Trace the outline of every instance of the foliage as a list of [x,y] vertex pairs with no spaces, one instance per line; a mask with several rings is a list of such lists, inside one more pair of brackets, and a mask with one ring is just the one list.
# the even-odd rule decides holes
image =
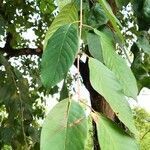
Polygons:
[[[75,58],[77,52],[78,46],[78,30],[76,26],[69,24],[61,27],[54,33],[48,41],[48,42],[43,55],[42,57],[41,70],[41,74],[43,83],[46,87],[50,87],[50,88],[55,85],[59,82],[65,77]],[[48,50],[51,49],[51,51]]]
[[[112,72],[100,62],[92,58],[90,58],[89,61],[90,75],[90,79],[91,83],[95,90],[101,94],[108,102],[111,106],[114,111],[120,120],[134,133],[136,133],[136,130],[133,122],[132,113],[125,98],[125,96],[122,92],[122,90],[121,86],[115,76],[113,72]],[[97,76],[97,74],[101,74],[101,76]],[[97,84],[98,83],[100,84]]]
[[150,142],[149,144],[150,138],[150,114],[143,109],[141,108],[136,108],[132,111],[134,112],[134,116],[135,124],[140,134],[140,137],[138,139],[140,143],[140,149],[142,150],[146,150],[150,149]]
[[[13,150],[14,149],[20,149],[30,143],[30,147],[37,147],[39,142],[39,135],[40,127],[36,119],[34,118],[44,118],[44,113],[41,111],[45,110],[35,101],[39,97],[36,92],[38,91],[38,88],[33,89],[35,90],[29,91],[29,87],[32,87],[32,85],[29,86],[27,79],[23,78],[22,74],[15,68],[11,66],[9,62],[1,55],[0,56],[0,63],[4,65],[5,66],[5,70],[1,71],[1,83],[0,91],[1,89],[0,98],[1,113],[6,113],[0,119],[1,122],[0,135],[1,142],[0,143],[1,149],[5,144],[10,145],[12,145]],[[33,81],[35,85],[35,81],[33,80]],[[30,141],[31,139],[32,143]]]
[[[57,150],[63,149],[65,150],[69,150],[70,148],[75,149],[84,149],[85,141],[86,143],[87,131],[87,121],[85,113],[83,109],[78,103],[73,100],[67,99],[66,99],[62,101],[55,106],[48,115],[43,126],[41,137],[41,150],[48,150],[51,148],[50,147]],[[70,139],[72,139],[72,142],[70,142]]]
[[[125,62],[125,60],[123,59],[115,53],[115,49],[113,41],[114,40],[110,38],[108,34],[107,36],[105,33],[100,32],[96,30],[95,29],[95,33],[100,36],[100,44],[101,44],[103,60],[105,64],[108,68],[114,72],[117,78],[120,82],[120,83],[123,87],[124,94],[135,99],[137,99],[136,98],[138,91],[136,83],[135,78],[132,73],[131,71]],[[130,87],[129,85],[130,83]]]
[[[124,4],[125,5],[130,1],[120,0],[114,0],[114,5],[106,0],[92,1],[57,0],[59,14],[55,15],[56,8],[55,1],[51,0],[0,0],[0,29],[1,41],[7,42],[0,50],[0,76],[0,110],[1,114],[0,121],[0,149],[4,149],[11,148],[16,150],[39,149],[39,141],[41,149],[51,149],[56,150],[63,149],[84,150],[89,139],[89,125],[88,121],[90,117],[96,124],[96,130],[98,134],[98,141],[102,150],[109,149],[117,150],[122,149],[126,149],[129,147],[133,150],[139,149],[135,139],[138,136],[129,104],[127,100],[129,96],[136,99],[138,93],[144,86],[149,88],[150,78],[150,54],[149,50],[150,44],[150,35],[148,31],[150,25],[149,0],[132,0],[135,21],[139,29],[131,29],[132,33],[136,35],[137,39],[129,50],[133,58],[131,62],[131,70],[126,61],[130,61],[130,57],[127,52],[128,50],[124,48],[127,36],[122,34],[123,22],[122,16],[119,12]],[[98,112],[96,112],[92,106],[88,106],[80,97],[80,90],[78,90],[78,98],[75,102],[69,95],[65,84],[67,80],[69,69],[76,59],[79,63],[81,55],[86,55],[90,74],[89,80],[94,90],[104,97],[111,107],[120,121],[125,127],[121,129],[119,125],[109,119]],[[51,95],[57,92],[61,94],[60,102],[50,111],[42,126],[41,138],[39,138],[41,128],[37,120],[45,118],[44,100],[39,93],[44,93],[44,95]],[[17,65],[11,65],[9,58],[16,55],[18,59],[22,53],[26,55],[31,54],[36,54],[43,59],[38,59],[38,65],[34,69],[35,61],[22,55],[23,72]],[[32,29],[37,37],[34,43],[37,48],[31,49],[29,41],[23,38],[22,34],[29,29]],[[57,84],[65,79],[62,91],[58,90]],[[90,114],[86,115],[84,107],[90,108]],[[120,49],[122,55],[119,55],[116,45],[119,45]],[[31,81],[26,80],[30,77],[32,77]],[[44,53],[41,55],[42,48]],[[126,56],[126,60],[122,57]],[[80,70],[78,63],[78,70]]]
[[[98,117],[96,121],[97,125],[98,135],[98,139],[101,144],[101,148],[104,149],[113,150],[120,149],[124,150],[129,149],[134,150],[132,149],[138,150],[138,146],[135,141],[134,139],[133,139],[122,130],[119,128],[110,120],[101,115],[96,116]],[[108,143],[112,142],[111,143],[111,144]]]

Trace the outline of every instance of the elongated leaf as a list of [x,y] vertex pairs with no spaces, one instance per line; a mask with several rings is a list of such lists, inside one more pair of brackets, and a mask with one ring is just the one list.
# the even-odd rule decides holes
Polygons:
[[103,57],[101,45],[99,38],[100,37],[96,34],[92,33],[88,33],[87,38],[88,45],[89,47],[89,51],[92,56],[102,62],[103,62]]
[[70,25],[65,25],[59,28],[53,35],[49,40],[45,50],[42,57],[41,68],[41,78],[44,85],[44,86],[49,88],[55,85],[63,79],[67,73],[73,62],[75,58],[77,50],[78,50],[78,30],[76,26],[74,25],[72,25],[68,24]]
[[93,87],[97,92],[103,96],[110,105],[113,110],[121,121],[128,127],[130,131],[136,134],[136,130],[133,119],[132,114],[132,112],[127,101],[126,100],[124,95],[122,91],[122,88],[115,75],[112,71],[109,70],[109,69],[96,59],[90,58],[89,60],[90,76],[90,80]]
[[48,30],[45,37],[44,44],[44,50],[46,46],[49,39],[58,28],[66,24],[68,24],[72,23],[76,21],[78,21],[78,14],[77,10],[75,6],[75,4],[71,3],[67,5],[60,11],[60,12],[57,17],[56,17],[51,25]]
[[90,11],[87,15],[87,21],[88,25],[93,26],[91,27],[97,28],[105,24],[107,24],[107,23],[109,20],[105,14],[105,12],[99,4],[100,3],[95,3],[95,6],[94,4]]
[[112,25],[114,28],[118,36],[121,40],[123,43],[124,41],[124,39],[119,28],[118,29],[117,23],[121,28],[122,26],[120,22],[113,13],[110,6],[109,5],[106,1],[107,0],[98,0],[105,12],[110,21],[111,21]]
[[115,44],[112,42],[110,37],[109,37],[105,34],[104,33],[97,30],[95,30],[95,33],[100,36],[100,40],[102,49],[103,57],[104,62],[108,68],[114,72],[117,78],[120,82],[123,88],[124,94],[135,99],[137,99],[137,95],[138,91],[136,80],[131,70],[128,66],[124,59],[115,52]]
[[84,112],[81,106],[76,102],[75,101],[66,99],[67,100],[64,100],[59,103],[51,110],[46,119],[43,126],[41,136],[41,150],[84,150],[87,134],[87,120]]
[[137,150],[139,149],[137,144],[134,138],[133,138],[127,134],[120,128],[118,127],[116,123],[113,122],[109,119],[101,115],[96,114],[97,119],[96,121],[96,125],[98,133],[98,139],[100,144],[101,150],[133,150]]

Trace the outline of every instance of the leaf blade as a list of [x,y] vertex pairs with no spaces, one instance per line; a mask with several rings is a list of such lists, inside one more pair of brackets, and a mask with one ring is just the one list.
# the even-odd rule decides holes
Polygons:
[[57,104],[50,112],[43,126],[41,136],[41,150],[47,150],[51,149],[56,150],[70,150],[70,148],[73,150],[84,150],[85,143],[87,134],[87,120],[83,110],[81,106],[76,102],[72,100],[66,99]]
[[49,40],[45,50],[43,53],[42,57],[41,68],[41,79],[44,86],[49,88],[55,85],[59,82],[65,77],[75,58],[78,48],[78,31],[77,26],[68,24],[70,25],[65,25],[59,28],[53,35]]
[[102,62],[103,62],[103,58],[101,46],[100,42],[99,37],[97,34],[89,33],[88,33],[87,37],[87,41],[89,49],[90,54],[95,58]]
[[97,30],[94,30],[96,34],[100,36],[100,39],[102,50],[104,62],[108,68],[114,72],[117,78],[120,82],[123,88],[125,95],[129,96],[127,97],[133,97],[131,98],[137,99],[138,90],[136,80],[131,70],[127,65],[124,59],[115,52],[115,46],[109,37],[105,34],[104,33]]
[[121,40],[123,42],[124,42],[124,38],[121,33],[120,29],[118,28],[117,23],[121,28],[122,26],[120,22],[113,13],[110,6],[109,5],[106,1],[107,0],[98,0],[105,12],[107,16],[112,24],[112,25],[116,32],[118,36]]
[[98,132],[98,140],[100,144],[102,150],[121,150],[119,149],[124,150],[128,149],[131,150],[137,150],[139,149],[137,143],[136,143],[134,138],[131,137],[120,128],[113,122],[109,119],[101,115],[96,114],[98,119],[96,123],[97,130]]
[[143,50],[143,51],[149,55],[150,55],[150,43],[147,37],[145,36],[139,36],[137,42],[137,46]]
[[61,9],[66,5],[69,3],[71,3],[71,0],[56,0],[57,4],[59,8],[60,9]]
[[116,114],[121,121],[127,126],[132,133],[137,134],[137,131],[134,124],[131,108],[130,108],[128,103],[126,100],[124,95],[122,91],[122,88],[116,77],[114,73],[112,72],[100,62],[98,60],[91,58],[89,60],[90,75],[90,79],[92,86],[97,92],[103,96],[110,105],[110,106]]

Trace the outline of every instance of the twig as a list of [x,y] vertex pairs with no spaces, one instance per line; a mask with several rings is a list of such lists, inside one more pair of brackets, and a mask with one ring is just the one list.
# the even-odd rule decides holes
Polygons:
[[80,100],[80,70],[79,72],[80,68],[80,62],[79,64],[80,59],[80,56],[78,54],[77,61],[77,67],[78,73],[77,86],[78,87],[77,92],[78,96],[78,100]]
[[80,0],[80,21],[79,32],[79,36],[81,40],[82,30],[83,20],[82,16],[83,14],[82,10],[83,6],[83,0]]
[[[79,39],[81,40],[82,31],[82,27],[83,23],[82,25],[83,20],[82,16],[83,14],[82,10],[83,6],[82,7],[83,3],[83,2],[84,1],[80,0],[80,19],[79,32]],[[80,68],[80,65],[79,60],[80,62],[80,58],[79,54],[78,55],[77,60],[78,77],[77,83],[78,81],[77,85],[78,83],[78,91],[77,89],[78,93],[78,100],[80,100],[80,70],[79,72]],[[79,46],[78,53],[81,51],[80,50],[80,44]]]

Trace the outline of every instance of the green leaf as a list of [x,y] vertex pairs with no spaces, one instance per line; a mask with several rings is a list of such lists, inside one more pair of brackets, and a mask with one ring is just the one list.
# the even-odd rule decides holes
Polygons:
[[55,10],[56,6],[54,4],[53,0],[41,0],[40,2],[40,6],[39,6],[42,13],[45,14],[50,14]]
[[60,92],[60,97],[59,101],[63,100],[69,97],[69,90],[68,90],[66,81],[64,81],[62,88]]
[[72,23],[76,21],[78,21],[78,14],[77,10],[75,6],[75,4],[71,3],[67,5],[66,5],[60,12],[57,17],[56,17],[51,25],[48,30],[45,37],[44,44],[44,50],[46,46],[49,39],[54,33],[58,28],[64,25]]
[[131,67],[134,74],[137,80],[139,91],[144,87],[150,88],[150,55],[149,55],[145,53],[143,58],[143,53],[140,52],[139,47],[138,48],[136,44],[135,43],[132,47],[132,51],[134,54],[134,60]]
[[90,77],[90,81],[92,85],[92,86],[97,92],[103,96],[110,105],[113,110],[121,121],[129,128],[129,130],[135,134],[136,134],[137,131],[136,130],[133,119],[132,114],[131,108],[130,108],[128,103],[122,91],[122,88],[115,75],[112,71],[109,70],[109,69],[96,59],[91,58],[89,59]]
[[137,42],[137,46],[140,48],[146,53],[150,55],[150,43],[146,36],[139,36]]
[[149,21],[150,17],[150,0],[145,0],[143,6],[143,12],[145,16]]
[[78,31],[77,26],[68,24],[70,25],[65,25],[59,28],[53,35],[49,40],[45,50],[42,57],[41,68],[41,78],[44,86],[48,88],[50,88],[55,85],[59,82],[65,77],[75,58],[78,48]]
[[9,86],[11,85],[5,83],[5,85],[4,86],[0,85],[1,86],[0,89],[0,104],[1,102],[8,103],[6,102],[10,101],[11,97],[14,95],[15,91],[14,86],[13,85]]
[[94,5],[93,6],[89,12],[88,11],[87,17],[86,15],[88,25],[93,26],[91,27],[97,28],[101,26],[102,25],[107,24],[108,20],[107,16],[106,16],[104,11],[100,5],[98,4],[100,3],[97,3]]
[[61,9],[66,5],[69,3],[71,3],[71,0],[56,0],[57,4],[59,8],[60,9]]
[[133,150],[137,150],[139,149],[137,144],[134,138],[133,138],[126,133],[122,129],[118,127],[116,123],[113,122],[109,119],[101,115],[97,114],[95,114],[97,118],[96,123],[96,125],[98,133],[98,140],[100,144],[101,150]]
[[5,29],[5,21],[1,15],[0,16],[0,35],[4,35]]
[[115,52],[115,45],[112,41],[111,38],[106,35],[106,34],[95,29],[95,33],[100,36],[100,40],[103,54],[103,59],[105,64],[108,68],[114,72],[117,78],[121,84],[123,88],[124,94],[135,99],[137,99],[138,90],[136,80],[131,70],[128,66],[124,59]]
[[30,104],[32,102],[28,100],[31,99],[29,97],[30,93],[29,95],[29,89],[28,80],[24,78],[20,78],[18,81],[17,85],[20,93],[20,98],[21,96],[22,101],[26,102]]
[[64,100],[59,103],[51,110],[46,119],[43,126],[41,136],[41,150],[51,150],[49,149],[56,150],[84,150],[87,134],[87,120],[84,111],[80,105],[76,102],[72,100],[67,99],[65,100]]
[[107,2],[105,1],[107,0],[98,0],[104,10],[106,14],[106,15],[109,19],[112,24],[112,25],[114,28],[118,36],[121,40],[123,42],[124,42],[124,38],[121,33],[120,29],[118,28],[117,23],[121,28],[122,26],[120,22],[113,13],[111,8]]
[[92,33],[88,33],[87,37],[87,41],[89,49],[90,54],[95,58],[102,62],[103,62],[103,57],[101,45],[99,38],[100,37],[96,34]]

